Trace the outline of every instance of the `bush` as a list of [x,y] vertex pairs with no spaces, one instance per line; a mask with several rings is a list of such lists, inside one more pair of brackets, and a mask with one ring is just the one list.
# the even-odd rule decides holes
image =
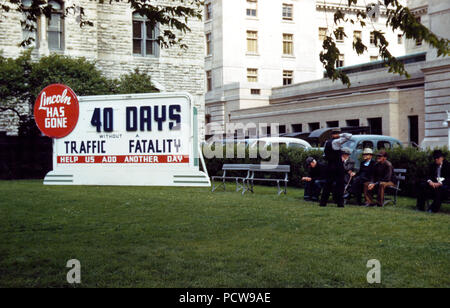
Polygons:
[[119,94],[138,93],[145,93],[158,92],[158,90],[152,85],[151,81],[151,77],[145,73],[140,72],[136,67],[135,71],[128,74],[123,75],[116,81],[117,85],[115,89],[114,88],[115,93]]
[[[400,194],[413,197],[416,197],[415,189],[418,182],[424,179],[431,163],[433,162],[431,149],[421,150],[411,147],[399,148],[388,150],[388,159],[396,169],[407,169],[406,180],[401,183],[401,190]],[[302,187],[300,179],[307,174],[305,163],[307,157],[312,156],[317,160],[321,160],[323,156],[323,152],[319,150],[289,149],[282,145],[279,154],[279,164],[286,165],[290,165],[291,169],[289,176],[289,186]],[[206,166],[210,175],[222,175],[222,164],[260,164],[261,158],[250,159],[246,149],[246,158],[236,159],[238,158],[217,158],[205,159]],[[442,149],[447,158],[450,151],[446,148]]]
[[49,56],[41,58],[38,62],[32,64],[30,76],[30,91],[35,99],[43,88],[51,84],[56,83],[64,84],[70,87],[78,96],[114,94],[114,83],[102,75],[99,69],[95,66],[94,62],[89,61],[84,58],[72,58],[65,56],[54,54]]

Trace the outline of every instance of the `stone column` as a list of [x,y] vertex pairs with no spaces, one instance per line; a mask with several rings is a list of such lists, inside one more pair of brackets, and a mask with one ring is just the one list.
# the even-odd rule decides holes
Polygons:
[[[422,143],[422,147],[428,147],[445,146],[449,143],[448,128],[442,124],[447,119],[447,110],[450,110],[450,57],[437,57],[435,49],[430,49],[427,53],[427,61],[422,70],[424,74],[425,121],[425,138]],[[430,0],[429,3],[428,12],[430,19],[430,30],[434,33],[441,37],[450,38],[450,32],[447,30],[450,29],[450,1]]]

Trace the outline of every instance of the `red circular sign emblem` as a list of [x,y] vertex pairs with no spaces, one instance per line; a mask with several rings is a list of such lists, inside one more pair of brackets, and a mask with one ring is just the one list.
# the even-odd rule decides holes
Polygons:
[[37,98],[34,107],[34,115],[36,124],[42,133],[47,136],[53,138],[61,138],[70,134],[77,124],[79,116],[79,103],[76,95],[73,90],[66,86],[61,84],[52,84],[43,89]]

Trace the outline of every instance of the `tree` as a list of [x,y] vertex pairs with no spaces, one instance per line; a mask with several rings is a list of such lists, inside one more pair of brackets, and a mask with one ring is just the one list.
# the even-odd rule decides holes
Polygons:
[[117,94],[140,93],[158,92],[158,90],[152,85],[151,81],[151,77],[145,73],[141,72],[136,68],[133,72],[123,75],[117,80],[115,81],[116,85],[113,91]]
[[[387,16],[386,27],[394,30],[401,30],[407,39],[413,39],[417,41],[424,41],[437,50],[437,57],[450,55],[449,40],[439,37],[431,32],[428,28],[421,24],[411,12],[409,8],[401,5],[398,0],[382,0],[385,7]],[[323,43],[323,50],[320,54],[320,59],[326,71],[326,76],[334,81],[339,79],[350,88],[350,78],[343,71],[336,67],[340,52],[336,44],[335,39],[342,37],[347,37],[343,28],[338,27],[328,35],[326,37]],[[383,32],[374,29],[373,34],[374,45],[378,47],[379,55],[390,72],[405,76],[409,78],[409,75],[405,68],[403,63],[394,57],[389,50],[389,43],[386,39]],[[373,14],[378,14],[379,4],[367,7],[365,11],[358,10],[356,14],[356,18],[347,18],[344,12],[338,8],[334,14],[334,25],[338,25],[341,22],[349,22],[353,24],[359,23],[363,28],[372,21]],[[361,38],[356,38],[353,44],[353,48],[359,56],[367,51],[367,46],[363,44]],[[347,4],[349,8],[356,8],[358,0],[347,0]]]

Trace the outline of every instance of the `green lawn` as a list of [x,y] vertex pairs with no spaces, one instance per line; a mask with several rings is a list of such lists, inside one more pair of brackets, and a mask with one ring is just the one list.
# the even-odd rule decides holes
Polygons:
[[[397,208],[360,208],[352,205],[340,210],[331,204],[326,208],[302,201],[303,191],[289,188],[287,196],[276,196],[276,188],[256,186],[255,194],[242,195],[232,191],[232,184],[227,192],[211,192],[206,188],[108,187],[61,187],[43,186],[41,181],[0,181],[0,287],[71,287],[66,281],[66,261],[75,258],[81,261],[81,287],[386,287],[450,287],[450,215],[420,213],[413,210],[415,200],[402,198]],[[368,259],[378,259],[381,263],[381,285],[369,285],[366,280]]]

